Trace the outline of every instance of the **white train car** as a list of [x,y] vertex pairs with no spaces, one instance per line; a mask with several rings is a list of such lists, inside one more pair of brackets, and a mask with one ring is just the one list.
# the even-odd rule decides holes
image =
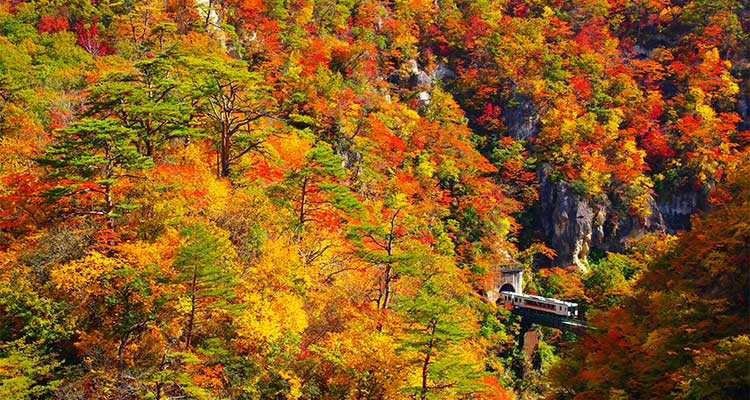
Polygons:
[[578,317],[578,307],[577,303],[568,302],[555,299],[532,295],[523,294],[519,294],[512,292],[501,292],[504,304],[508,304],[514,307],[531,309],[538,311],[552,313],[557,315],[574,319]]

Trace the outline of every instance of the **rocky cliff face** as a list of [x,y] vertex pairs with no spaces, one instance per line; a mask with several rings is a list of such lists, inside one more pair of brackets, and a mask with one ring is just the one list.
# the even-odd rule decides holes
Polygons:
[[[690,190],[680,190],[649,201],[649,215],[644,218],[639,216],[629,215],[613,206],[613,199],[607,199],[594,201],[580,195],[565,181],[554,181],[551,177],[552,171],[549,165],[539,167],[537,175],[539,185],[540,213],[537,217],[537,228],[546,244],[556,251],[557,257],[549,264],[563,267],[573,265],[586,270],[586,259],[592,249],[604,251],[621,251],[626,241],[654,231],[674,231],[688,228],[690,217],[696,210],[705,209],[705,202],[700,194]],[[532,98],[515,92],[503,107],[503,116],[510,136],[516,139],[528,140],[538,134],[540,126],[540,114]]]
[[588,202],[581,200],[565,182],[553,182],[548,171],[546,169],[539,172],[540,185],[539,190],[542,212],[540,216],[541,229],[546,243],[558,253],[554,262],[558,265],[575,265],[582,269],[586,268],[583,262],[589,253],[596,232],[597,241],[603,240],[603,225],[600,221],[601,217],[598,209],[596,214]]
[[503,117],[509,134],[515,139],[527,140],[532,137],[535,137],[539,130],[540,115],[531,97],[518,92],[514,92],[506,104],[502,108]]
[[[563,267],[573,265],[585,270],[586,266],[585,261],[591,250],[595,248],[604,251],[621,251],[627,239],[638,237],[648,232],[667,230],[671,228],[663,216],[663,212],[655,200],[650,201],[650,215],[644,218],[639,216],[628,215],[615,211],[611,202],[606,200],[594,202],[579,195],[565,181],[553,181],[550,175],[551,169],[547,166],[539,170],[539,189],[541,212],[539,219],[541,231],[547,244],[558,253],[552,264]],[[681,203],[682,208],[669,209],[674,215],[681,216],[690,214],[696,210],[689,205],[697,203]]]
[[658,202],[658,207],[665,220],[667,230],[670,232],[689,228],[691,215],[698,210],[704,210],[708,208],[706,196],[702,193],[696,190],[682,189],[669,194]]

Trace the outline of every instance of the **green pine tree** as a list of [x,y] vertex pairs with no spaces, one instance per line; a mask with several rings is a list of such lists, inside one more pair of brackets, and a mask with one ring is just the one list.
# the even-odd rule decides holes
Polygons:
[[342,158],[334,153],[330,145],[321,141],[308,151],[302,164],[286,173],[282,182],[269,188],[270,194],[278,203],[292,209],[296,217],[295,226],[298,232],[302,232],[307,224],[313,223],[324,227],[336,224],[329,218],[338,211],[346,213],[360,209],[361,205],[352,192],[339,182],[345,177],[346,171],[342,166]]
[[178,52],[172,49],[168,49],[151,58],[136,62],[133,69],[126,73],[113,73],[106,76],[89,89],[90,97],[87,116],[114,117],[121,121],[122,126],[133,130],[136,145],[140,153],[149,156],[155,156],[157,150],[165,146],[170,140],[191,138],[197,135],[197,130],[189,125],[194,112],[182,83],[179,65],[181,59]]
[[419,385],[404,389],[414,399],[450,399],[461,398],[480,389],[481,368],[477,364],[467,361],[462,347],[474,334],[475,328],[471,323],[474,319],[471,309],[465,304],[466,299],[454,292],[451,287],[457,284],[443,274],[429,277],[421,283],[414,296],[400,296],[394,300],[393,308],[404,315],[406,326],[405,335],[401,340],[401,351],[417,355],[411,360],[419,372]]
[[180,234],[187,239],[187,243],[180,248],[177,254],[174,265],[177,270],[176,282],[180,285],[183,291],[178,295],[188,304],[184,335],[185,350],[189,349],[194,346],[196,334],[199,327],[211,318],[213,314],[222,313],[233,314],[240,310],[242,306],[233,301],[236,296],[234,289],[239,282],[231,267],[231,262],[233,250],[228,239],[212,231],[206,226],[198,224],[184,228]]
[[212,140],[218,154],[217,176],[228,177],[232,165],[249,152],[258,150],[268,135],[268,128],[261,123],[274,116],[276,107],[275,100],[271,95],[272,88],[263,84],[263,78],[260,73],[249,70],[247,63],[214,56],[209,56],[204,58],[188,58],[184,60],[190,72],[193,101],[203,120],[204,134]]
[[[114,218],[117,208],[124,210],[131,206],[123,202],[118,202],[113,196],[113,188],[123,179],[136,177],[137,172],[152,166],[152,159],[140,154],[134,144],[136,138],[134,130],[122,126],[117,119],[86,119],[72,123],[68,127],[57,131],[54,143],[48,147],[43,157],[35,159],[37,163],[50,169],[48,176],[60,184],[45,193],[50,201],[56,201],[65,198],[72,199],[67,204],[69,208],[63,212],[98,215]],[[93,193],[97,199],[92,201],[86,201]]]

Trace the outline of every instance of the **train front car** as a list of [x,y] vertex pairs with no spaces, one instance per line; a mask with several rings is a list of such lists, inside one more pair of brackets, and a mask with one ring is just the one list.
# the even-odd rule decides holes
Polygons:
[[518,297],[516,296],[521,296],[513,292],[502,291],[501,294],[503,299],[503,303],[506,305],[516,306],[517,305]]
[[578,307],[577,303],[568,303],[567,308],[567,316],[570,318],[577,319],[578,317]]

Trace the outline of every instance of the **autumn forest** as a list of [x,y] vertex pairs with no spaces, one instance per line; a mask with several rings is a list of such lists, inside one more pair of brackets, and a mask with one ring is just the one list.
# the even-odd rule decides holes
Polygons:
[[[0,0],[0,399],[553,399],[748,399],[750,387],[750,2],[741,0]],[[508,266],[523,272],[523,293],[578,303],[582,328],[570,330],[529,322],[496,297],[498,278]]]

